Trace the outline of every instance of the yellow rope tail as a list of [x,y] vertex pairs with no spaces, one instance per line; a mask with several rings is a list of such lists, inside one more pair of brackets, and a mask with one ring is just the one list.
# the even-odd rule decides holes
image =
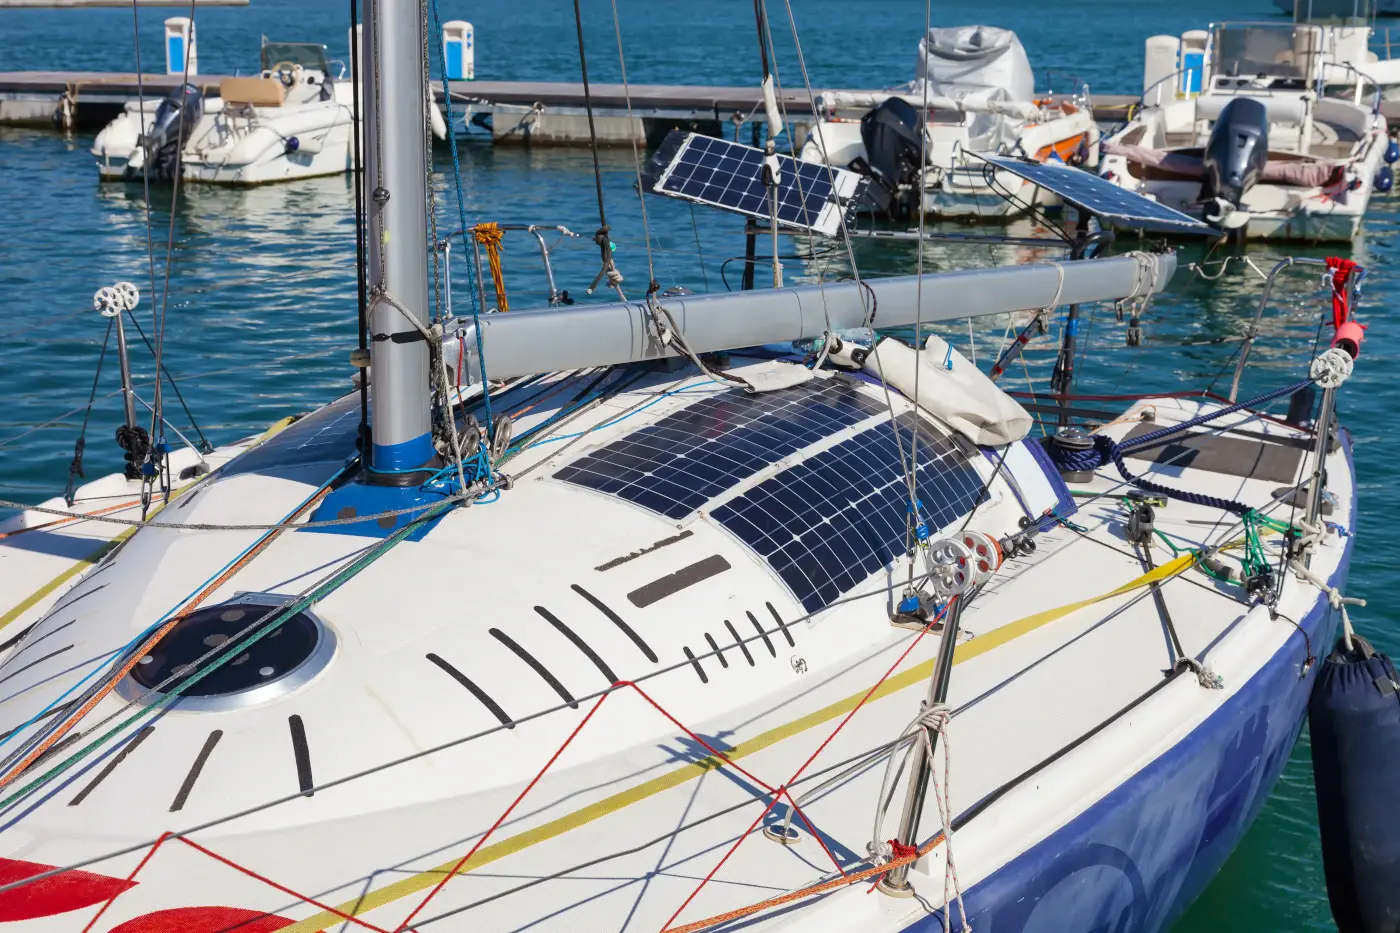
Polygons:
[[509,310],[500,257],[503,232],[496,222],[478,223],[474,229],[476,241],[485,247],[496,296],[499,311],[505,312]]

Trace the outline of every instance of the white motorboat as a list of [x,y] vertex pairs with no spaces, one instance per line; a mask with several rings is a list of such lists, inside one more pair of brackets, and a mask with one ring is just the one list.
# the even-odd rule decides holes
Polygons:
[[[1110,424],[1042,444],[1025,409],[948,345],[838,342],[836,333],[904,327],[1081,302],[1144,302],[1176,269],[1170,251],[705,296],[672,296],[455,318],[429,280],[425,134],[375,132],[422,101],[423,8],[412,0],[370,0],[374,92],[367,136],[386,191],[367,218],[361,386],[156,502],[163,508],[130,532],[80,499],[13,519],[30,530],[0,539],[0,591],[8,640],[0,648],[0,916],[16,930],[116,933],[447,929],[504,930],[822,930],[890,933],[952,925],[1014,931],[1163,930],[1225,861],[1289,758],[1322,650],[1335,629],[1358,516],[1348,434],[1331,430],[1336,397],[1357,349],[1328,348],[1304,378],[1239,406],[1204,396],[1134,398]],[[95,564],[28,563],[21,554],[77,555],[69,536],[96,528],[124,538]],[[1266,417],[1258,406],[1316,387],[1322,405],[1292,404],[1293,420]],[[823,339],[814,360],[776,358],[755,344]],[[167,479],[158,452],[138,464],[143,496]],[[1338,291],[1354,307],[1358,271]],[[715,148],[732,181],[741,162]]]
[[855,169],[871,177],[876,211],[903,219],[921,208],[930,215],[953,218],[1007,218],[1060,203],[1055,197],[1007,173],[990,174],[977,153],[1015,154],[1041,161],[1056,161],[1093,168],[1097,163],[1099,133],[1086,87],[1069,96],[1036,96],[1032,70],[1020,41],[1012,31],[988,26],[934,28],[920,41],[917,79],[906,87],[883,92],[828,91],[818,96],[819,119],[811,128],[801,150],[801,159]]
[[[323,44],[264,42],[261,51],[261,72],[256,76],[224,79],[216,97],[208,98],[192,84],[177,89],[162,101],[135,101],[97,135],[91,149],[104,180],[133,180],[148,174],[155,180],[170,181],[178,170],[182,180],[214,184],[253,185],[348,172],[353,164],[353,85],[343,65],[334,76]],[[433,130],[439,139],[445,136],[445,126],[435,105]]]
[[1377,95],[1367,103],[1318,95],[1323,29],[1317,26],[1227,22],[1213,27],[1195,64],[1203,74],[1200,94],[1175,93],[1176,74],[1155,75],[1168,66],[1153,57],[1150,39],[1144,102],[1123,128],[1104,141],[1101,176],[1249,239],[1349,242],[1356,236],[1373,188],[1388,190],[1394,178],[1387,163],[1395,157]]

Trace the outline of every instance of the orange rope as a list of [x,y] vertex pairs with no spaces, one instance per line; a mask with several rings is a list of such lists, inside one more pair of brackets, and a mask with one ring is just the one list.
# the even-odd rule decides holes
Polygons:
[[[250,562],[280,535],[286,528],[278,528],[269,532],[244,555],[195,596],[180,607],[180,612],[174,615],[149,636],[138,651],[133,652],[108,678],[104,684],[73,714],[57,727],[11,771],[0,777],[0,788],[6,787],[55,744],[96,706],[174,626]],[[330,487],[320,490],[303,504],[293,515],[293,519],[310,509],[329,493]]]
[[896,858],[891,861],[821,883],[773,897],[763,901],[676,927],[665,927],[663,933],[694,933],[725,922],[744,917],[807,897],[822,894],[828,891],[885,874],[899,867],[913,862],[930,852],[944,837],[941,831],[934,838],[917,849],[914,854]]
[[485,247],[496,296],[499,311],[505,312],[509,311],[500,258],[503,233],[496,222],[478,223],[474,229],[475,240]]
[[22,528],[8,532],[0,533],[0,540],[6,539],[29,532],[45,529],[75,521],[79,521],[87,518],[133,507],[140,504],[140,500],[138,499],[102,508],[86,513],[75,514],[71,516],[57,519],[37,525]]

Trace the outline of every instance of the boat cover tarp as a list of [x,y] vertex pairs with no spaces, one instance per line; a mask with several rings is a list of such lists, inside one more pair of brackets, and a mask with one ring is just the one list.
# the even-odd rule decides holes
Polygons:
[[930,335],[920,353],[895,338],[882,339],[864,363],[864,371],[876,379],[881,379],[938,419],[979,446],[1000,447],[1024,438],[1033,426],[1031,416],[1018,402],[995,384],[973,364],[939,337]]
[[[1015,33],[1002,27],[972,26],[931,28],[920,41],[914,93],[921,94],[926,80],[928,94],[965,102],[1009,101],[1028,102],[1034,100],[1034,75],[1024,49]],[[1019,128],[1013,121],[989,113],[976,117],[968,133],[988,148],[1014,144]]]
[[[1324,160],[1270,160],[1266,164],[1261,176],[1261,182],[1300,187],[1323,187],[1339,180],[1344,168],[1341,163]],[[1193,178],[1203,178],[1205,174],[1202,157],[1194,154],[1104,141],[1103,154],[1121,156],[1134,163]]]

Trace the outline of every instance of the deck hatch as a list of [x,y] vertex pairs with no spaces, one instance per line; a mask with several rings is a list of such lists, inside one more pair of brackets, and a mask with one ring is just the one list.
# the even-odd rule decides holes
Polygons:
[[[905,549],[909,525],[908,490],[897,443],[888,423],[869,429],[782,472],[715,510],[712,517],[760,554],[810,613],[817,611],[884,566]],[[942,435],[922,427],[918,429],[917,488],[923,517],[931,529],[943,528],[987,498],[987,490],[967,454]],[[906,413],[896,420],[905,452],[915,443],[914,416]]]
[[554,478],[617,496],[670,518],[683,518],[712,498],[781,459],[832,434],[886,411],[885,407],[843,381],[834,379],[754,396],[735,390],[711,395],[572,462],[555,473]]

